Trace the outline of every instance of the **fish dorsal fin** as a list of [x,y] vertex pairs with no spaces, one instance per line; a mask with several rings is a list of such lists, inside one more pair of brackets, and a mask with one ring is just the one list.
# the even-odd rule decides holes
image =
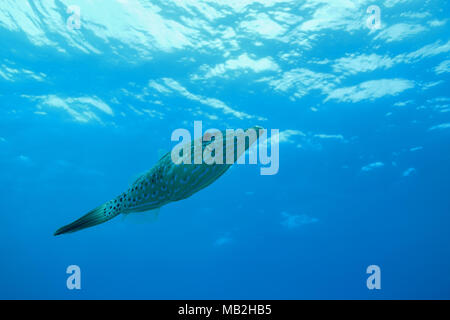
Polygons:
[[123,213],[122,216],[122,221],[132,224],[138,225],[154,223],[158,220],[159,212],[160,212],[160,208],[149,211],[143,212],[139,212]]
[[204,142],[205,141],[210,141],[212,137],[218,134],[219,133],[223,133],[220,130],[216,129],[209,129],[204,133],[202,138]]
[[158,149],[158,158],[160,159],[165,156],[168,152],[167,150],[163,149]]
[[142,173],[135,174],[130,178],[128,182],[129,182],[129,185],[132,185],[136,183],[138,179],[139,179],[149,171],[144,171],[146,172],[140,172]]

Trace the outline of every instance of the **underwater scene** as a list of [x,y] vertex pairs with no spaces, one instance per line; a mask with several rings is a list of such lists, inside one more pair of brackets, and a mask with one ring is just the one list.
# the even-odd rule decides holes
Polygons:
[[450,299],[450,7],[448,1],[390,0],[162,0],[0,0],[0,299],[265,299],[276,300],[319,299]]

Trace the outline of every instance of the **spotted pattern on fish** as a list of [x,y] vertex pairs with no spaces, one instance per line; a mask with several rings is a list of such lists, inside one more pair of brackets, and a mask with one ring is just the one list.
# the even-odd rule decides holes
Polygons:
[[[195,141],[191,141],[191,150],[192,164],[173,164],[170,152],[164,155],[153,168],[139,177],[129,188],[129,189],[113,199],[100,206],[74,222],[57,230],[55,235],[77,231],[89,227],[102,223],[111,219],[120,214],[126,214],[136,212],[141,212],[159,208],[171,202],[185,199],[208,186],[215,181],[221,176],[230,168],[232,164],[225,164],[225,158],[227,147],[232,146],[234,151],[234,162],[240,156],[234,148],[235,140],[227,140],[225,131],[223,131],[223,156],[224,164],[208,164],[204,163],[198,164],[194,164]],[[202,141],[202,155],[205,148],[213,141]],[[245,152],[254,141],[245,145]],[[253,127],[259,129],[259,127]]]

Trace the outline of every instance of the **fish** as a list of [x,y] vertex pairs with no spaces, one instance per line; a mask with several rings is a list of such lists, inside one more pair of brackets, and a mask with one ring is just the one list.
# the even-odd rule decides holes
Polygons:
[[[75,221],[58,229],[54,234],[56,236],[75,232],[104,223],[121,214],[125,215],[139,213],[148,215],[147,211],[157,210],[170,203],[186,199],[212,184],[224,174],[261,136],[266,131],[261,127],[255,126],[249,129],[255,130],[256,134],[253,138],[249,136],[245,141],[245,148],[238,148],[234,136],[227,136],[225,130],[220,132],[223,138],[223,145],[222,160],[209,163],[204,159],[199,164],[195,159],[195,146],[202,146],[202,156],[205,151],[213,148],[212,143],[216,140],[211,138],[215,134],[210,132],[199,138],[189,141],[191,158],[190,163],[175,163],[172,158],[172,152],[166,152],[151,169],[140,176],[131,184],[127,190],[109,201],[99,206]],[[227,152],[235,157],[231,161],[227,161],[226,156]],[[206,152],[212,158],[215,152],[210,153]],[[190,150],[188,145],[185,150]]]

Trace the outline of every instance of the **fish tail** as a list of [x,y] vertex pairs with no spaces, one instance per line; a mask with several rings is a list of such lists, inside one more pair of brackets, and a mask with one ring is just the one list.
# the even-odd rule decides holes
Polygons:
[[69,224],[58,229],[54,234],[55,236],[68,233],[71,233],[87,228],[103,223],[115,217],[121,213],[121,209],[120,205],[117,205],[117,200],[112,200],[94,209],[88,213],[77,220]]

